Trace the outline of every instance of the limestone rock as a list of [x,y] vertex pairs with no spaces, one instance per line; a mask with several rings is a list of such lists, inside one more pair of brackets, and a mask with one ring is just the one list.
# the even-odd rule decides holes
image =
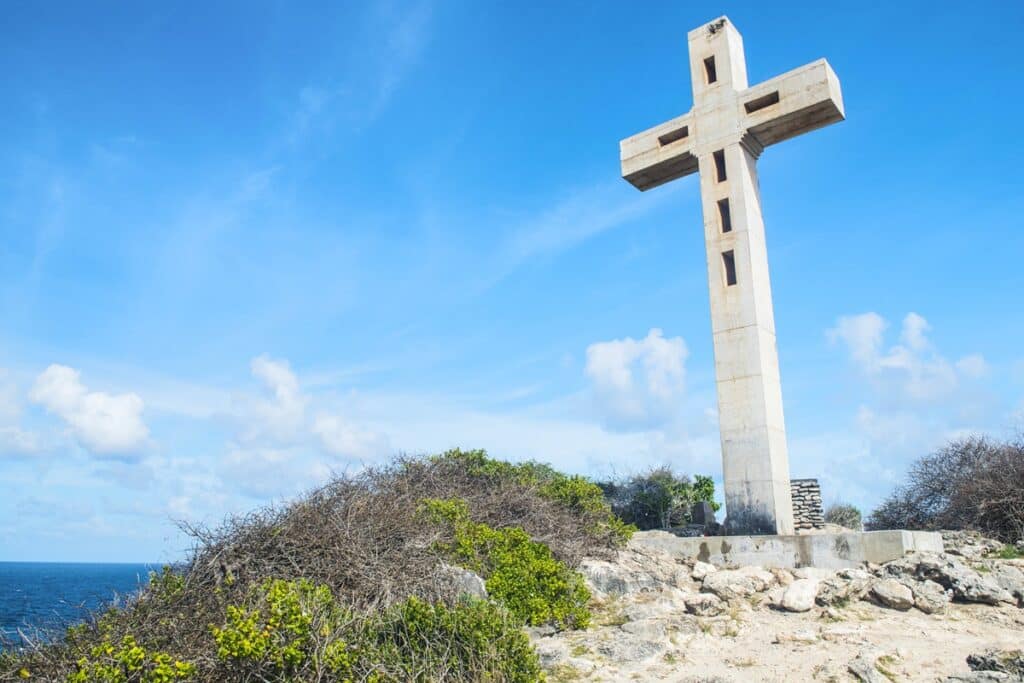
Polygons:
[[655,641],[664,640],[666,636],[666,625],[663,619],[649,618],[636,621],[630,621],[620,626],[621,630],[646,640],[651,640]]
[[638,621],[646,619],[668,617],[685,609],[686,602],[688,595],[679,589],[664,587],[658,591],[638,594],[636,598],[642,598],[627,604],[623,610],[624,615],[631,621]]
[[777,584],[784,587],[790,585],[795,579],[793,575],[789,570],[781,568],[769,568]]
[[919,554],[912,554],[885,565],[881,570],[882,574],[906,579],[931,580],[952,591],[955,600],[996,605],[1002,602],[1017,603],[1013,595],[993,580],[980,574],[951,555]]
[[460,567],[446,564],[442,564],[440,570],[440,575],[452,583],[460,595],[483,599],[487,599],[488,595],[485,582],[483,578],[473,572]]
[[616,636],[598,644],[596,648],[597,652],[615,662],[639,662],[663,653],[667,647],[665,639],[651,640],[638,636],[620,631]]
[[720,570],[706,576],[702,584],[702,591],[712,593],[723,600],[731,600],[748,597],[759,591],[758,586],[765,585],[756,579],[738,570]]
[[798,643],[807,644],[817,642],[819,638],[818,634],[812,630],[802,630],[798,631],[777,633],[772,642],[778,644],[791,643]]
[[552,638],[542,638],[534,640],[532,638],[532,643],[538,655],[541,665],[547,668],[553,667],[566,661],[570,655],[568,642],[564,640]]
[[702,581],[710,574],[717,571],[717,567],[711,564],[700,561],[696,561],[691,571],[690,577],[697,581]]
[[759,566],[743,566],[733,571],[741,575],[749,577],[752,581],[756,592],[761,592],[775,585],[776,581],[775,575],[771,572]]
[[944,588],[939,584],[930,580],[924,580],[914,584],[912,588],[915,607],[926,614],[935,614],[944,612],[950,600],[950,596]]
[[946,683],[998,683],[1023,680],[1001,672],[985,671],[976,671],[963,674],[959,674],[950,676],[945,679]]
[[972,671],[992,671],[1006,673],[1024,680],[1024,651],[1018,650],[1010,651],[989,651],[982,654],[972,654],[967,657],[967,663]]
[[914,606],[914,596],[912,591],[907,586],[895,579],[890,578],[878,580],[872,587],[871,593],[874,598],[881,604],[887,607],[900,610],[908,610]]
[[871,576],[865,571],[857,569],[842,570],[834,576],[821,582],[816,600],[817,604],[824,606],[838,606],[859,600],[869,591],[871,584]]
[[849,663],[848,670],[855,678],[863,683],[890,683],[889,679],[887,678],[877,669],[875,664],[878,659],[877,655],[873,653],[862,653]]
[[686,597],[686,611],[697,616],[715,616],[722,613],[726,607],[723,602],[717,595],[710,593],[701,593]]
[[947,554],[962,556],[968,560],[978,560],[1002,548],[1002,543],[993,539],[986,538],[976,531],[942,531],[943,544]]
[[1024,607],[1024,572],[1017,566],[1005,563],[998,563],[994,568],[991,576],[994,581],[1016,599],[1019,606]]
[[579,570],[590,588],[607,595],[619,596],[656,589],[658,583],[650,574],[616,563],[600,560],[585,560],[579,565]]
[[783,609],[792,612],[805,612],[810,610],[814,605],[817,594],[819,583],[816,579],[798,579],[786,588],[781,598],[780,604]]

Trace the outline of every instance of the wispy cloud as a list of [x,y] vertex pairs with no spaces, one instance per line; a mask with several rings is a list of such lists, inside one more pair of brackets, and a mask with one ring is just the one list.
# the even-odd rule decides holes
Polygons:
[[914,312],[908,313],[903,320],[898,342],[883,352],[883,336],[888,324],[881,316],[873,312],[840,317],[835,326],[826,333],[831,342],[844,344],[857,368],[868,378],[883,385],[895,388],[908,398],[921,400],[942,398],[952,393],[963,379],[978,379],[987,372],[987,363],[981,354],[972,354],[952,363],[933,345],[928,336],[931,327],[925,318]]

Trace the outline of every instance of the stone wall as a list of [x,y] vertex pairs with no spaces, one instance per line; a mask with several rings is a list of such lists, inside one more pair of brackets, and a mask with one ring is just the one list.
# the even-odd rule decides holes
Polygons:
[[790,481],[793,508],[794,526],[797,531],[824,528],[824,519],[820,487],[816,479],[795,479]]

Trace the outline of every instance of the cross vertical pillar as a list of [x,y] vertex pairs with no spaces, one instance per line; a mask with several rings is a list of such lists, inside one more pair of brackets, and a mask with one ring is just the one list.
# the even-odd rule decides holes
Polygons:
[[716,374],[725,495],[728,516],[726,522],[730,533],[768,533],[789,534],[794,532],[786,439],[764,225],[761,211],[756,163],[762,149],[755,139],[745,133],[736,114],[735,92],[747,88],[742,39],[728,22],[712,33],[703,28],[690,33],[689,41],[697,130],[700,141],[696,149],[700,173]]
[[756,163],[764,147],[845,119],[839,80],[824,58],[761,83],[748,87],[742,37],[725,16],[687,34],[694,105],[689,112],[619,142],[623,177],[642,192],[699,171],[702,200],[713,335],[728,533],[794,533],[785,429],[764,225],[761,209]]

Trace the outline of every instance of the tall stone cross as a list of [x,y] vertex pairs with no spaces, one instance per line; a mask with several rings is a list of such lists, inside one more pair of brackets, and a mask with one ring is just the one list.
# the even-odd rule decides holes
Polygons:
[[845,118],[838,78],[824,58],[749,88],[742,38],[727,18],[722,17],[687,34],[694,105],[690,112],[620,142],[622,176],[641,191],[699,171],[707,258],[728,532],[793,534],[794,528],[781,388],[766,247],[756,162],[765,147]]

